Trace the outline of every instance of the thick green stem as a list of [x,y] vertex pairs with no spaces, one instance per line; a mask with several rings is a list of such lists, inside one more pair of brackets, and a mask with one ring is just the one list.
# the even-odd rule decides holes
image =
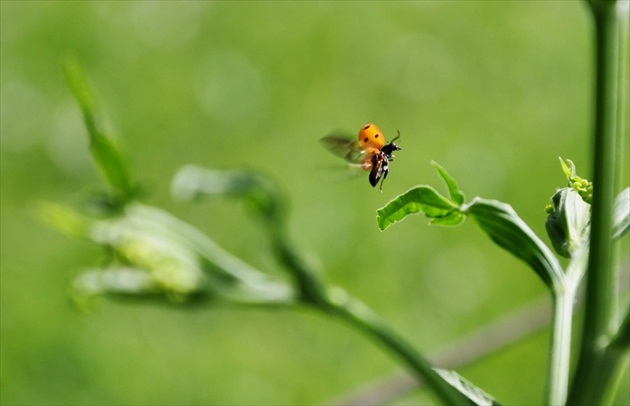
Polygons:
[[611,383],[616,362],[619,358],[607,350],[614,321],[615,291],[614,286],[615,280],[613,248],[611,239],[614,195],[618,177],[618,159],[616,155],[618,128],[617,115],[619,111],[620,80],[619,73],[625,70],[619,68],[620,62],[627,63],[619,59],[619,40],[623,8],[615,1],[593,0],[590,3],[594,15],[596,42],[596,66],[595,115],[593,168],[593,178],[594,188],[591,221],[590,252],[586,284],[585,313],[579,359],[573,384],[569,399],[569,404],[601,404]]

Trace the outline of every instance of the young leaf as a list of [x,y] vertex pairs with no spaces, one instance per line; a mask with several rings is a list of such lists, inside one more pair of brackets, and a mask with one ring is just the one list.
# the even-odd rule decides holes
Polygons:
[[[389,202],[383,207],[377,210],[377,221],[379,229],[382,231],[394,223],[402,220],[408,215],[422,212],[428,217],[432,219],[445,218],[458,210],[456,205],[441,195],[430,186],[421,185],[413,188],[395,198]],[[447,222],[455,223],[451,217]],[[438,220],[435,224],[440,224]]]
[[118,144],[106,132],[102,125],[102,118],[98,114],[90,88],[79,65],[75,62],[67,62],[64,66],[64,72],[70,88],[82,111],[83,117],[90,137],[90,150],[96,165],[101,174],[123,202],[128,202],[133,198],[135,189],[132,182],[126,161]]
[[551,251],[535,234],[517,214],[510,205],[493,200],[476,198],[468,204],[462,207],[462,212],[472,218],[490,237],[496,243],[531,266],[543,280],[554,292],[562,285],[564,278],[561,266]]
[[447,185],[451,199],[454,202],[458,205],[462,205],[465,201],[465,197],[462,191],[460,191],[456,182],[446,171],[443,167],[436,162],[432,160],[432,165],[436,168],[441,176],[444,180]]
[[434,370],[447,382],[470,400],[476,405],[482,406],[487,406],[500,405],[500,403],[496,402],[494,398],[461,376],[457,373],[458,372],[435,368]]

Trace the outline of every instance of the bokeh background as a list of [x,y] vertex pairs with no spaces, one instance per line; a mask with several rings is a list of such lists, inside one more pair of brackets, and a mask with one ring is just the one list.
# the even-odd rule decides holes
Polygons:
[[[360,2],[1,2],[1,138],[2,404],[317,404],[400,369],[384,352],[344,325],[309,312],[211,308],[189,312],[171,308],[103,302],[87,314],[70,305],[68,283],[84,267],[99,265],[101,251],[87,242],[72,240],[41,224],[32,213],[37,201],[73,202],[101,181],[92,165],[79,112],[63,79],[61,62],[70,56],[82,63],[119,138],[124,142],[135,175],[148,192],[145,199],[198,226],[228,250],[261,269],[275,269],[262,230],[232,201],[191,204],[174,202],[169,195],[170,182],[177,169],[188,162],[214,168],[249,167],[275,177],[291,200],[291,232],[296,242],[318,262],[327,281],[342,286],[367,303],[415,345],[430,355],[487,323],[546,295],[544,286],[526,266],[499,249],[469,221],[454,230],[428,226],[421,215],[379,233],[374,211],[400,192],[422,182],[442,187],[429,161],[444,164],[470,198],[477,195],[509,202],[546,242],[544,206],[557,187],[565,184],[557,156],[574,159],[580,172],[588,177],[592,100],[592,27],[586,5],[579,2],[484,1]],[[549,332],[541,332],[458,372],[506,404],[542,403]],[[342,163],[319,146],[318,139],[336,129],[354,134],[366,122],[374,122],[390,137],[401,130],[401,148],[382,193],[368,185],[366,174],[348,180]],[[391,404],[417,404],[429,401],[424,392],[413,392]],[[630,404],[627,374],[616,404]]]

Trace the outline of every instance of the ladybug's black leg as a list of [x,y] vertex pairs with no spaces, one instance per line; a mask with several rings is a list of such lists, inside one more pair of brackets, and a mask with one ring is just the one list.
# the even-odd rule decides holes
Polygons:
[[382,193],[383,183],[388,174],[388,170],[385,170],[383,173],[380,184],[380,190]]

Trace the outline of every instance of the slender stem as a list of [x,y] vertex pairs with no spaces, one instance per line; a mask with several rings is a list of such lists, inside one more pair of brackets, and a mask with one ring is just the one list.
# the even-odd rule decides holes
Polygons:
[[454,389],[437,374],[429,362],[409,344],[395,333],[376,315],[364,304],[344,294],[330,301],[330,311],[353,326],[359,329],[396,355],[402,360],[418,379],[423,380],[444,403],[450,405],[468,405],[473,404],[466,397]]
[[616,1],[592,0],[590,4],[594,16],[596,40],[596,65],[595,114],[593,176],[594,189],[591,220],[590,254],[588,263],[585,318],[583,326],[580,352],[575,376],[569,399],[569,404],[600,404],[610,383],[613,365],[606,347],[610,339],[610,332],[614,318],[615,293],[614,284],[615,279],[612,240],[612,221],[614,194],[616,185],[617,165],[616,149],[617,139],[617,123],[619,88],[619,34],[621,11]]
[[553,301],[552,333],[550,350],[551,358],[549,364],[546,404],[551,405],[564,405],[567,397],[570,365],[571,343],[573,304],[575,296],[574,291],[570,290],[554,296]]
[[408,343],[397,335],[391,328],[365,305],[357,300],[352,298],[340,289],[328,289],[294,249],[281,225],[270,232],[275,255],[282,264],[292,273],[300,293],[299,297],[302,302],[328,314],[337,316],[362,332],[399,357],[419,379],[425,381],[439,399],[450,405],[471,405],[472,402],[440,377],[427,360]]

